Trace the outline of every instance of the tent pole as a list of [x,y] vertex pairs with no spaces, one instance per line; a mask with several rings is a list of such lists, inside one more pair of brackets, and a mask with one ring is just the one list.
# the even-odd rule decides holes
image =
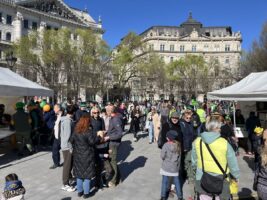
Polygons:
[[236,130],[236,114],[235,116],[236,110],[235,105],[235,101],[233,101],[233,114],[234,128],[234,133]]

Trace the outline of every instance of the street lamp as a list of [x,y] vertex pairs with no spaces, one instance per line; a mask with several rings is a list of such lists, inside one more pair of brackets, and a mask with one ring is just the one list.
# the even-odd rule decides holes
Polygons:
[[13,68],[16,62],[17,62],[17,58],[13,56],[13,52],[11,52],[6,55],[6,61],[8,66],[12,71],[13,69]]

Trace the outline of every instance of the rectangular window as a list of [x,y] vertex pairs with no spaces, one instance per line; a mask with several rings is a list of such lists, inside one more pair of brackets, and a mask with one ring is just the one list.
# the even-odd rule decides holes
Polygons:
[[225,64],[229,64],[230,62],[229,58],[227,57],[225,60]]
[[215,50],[218,51],[220,50],[220,45],[216,44],[215,46]]
[[11,41],[11,33],[9,32],[7,33],[6,34],[6,41]]
[[180,45],[180,52],[184,52],[184,45]]
[[173,62],[174,58],[172,57],[170,57],[170,62]]
[[225,45],[225,51],[228,52],[230,51],[230,45]]
[[173,52],[174,50],[174,45],[170,45],[170,51]]
[[152,44],[149,45],[149,50],[152,51],[154,50],[154,45]]
[[165,50],[165,46],[166,45],[162,44],[160,46],[160,51],[164,51]]
[[37,30],[37,22],[32,22],[32,28],[33,30]]
[[196,45],[192,45],[192,52],[196,52]]
[[12,23],[12,16],[8,15],[7,14],[6,23],[7,24],[11,25]]
[[2,23],[2,13],[0,13],[0,23]]
[[27,29],[29,28],[29,21],[25,19],[24,18],[23,24],[24,22],[24,28]]

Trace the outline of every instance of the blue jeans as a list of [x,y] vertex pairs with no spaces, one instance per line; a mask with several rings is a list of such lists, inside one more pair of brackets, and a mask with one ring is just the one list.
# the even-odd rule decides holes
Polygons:
[[169,185],[170,187],[169,183],[169,179],[171,179],[172,177],[175,186],[176,192],[178,198],[182,198],[183,197],[181,189],[180,181],[178,176],[171,177],[167,176],[164,176],[163,174],[162,179],[161,196],[161,197],[165,197],[166,198],[170,188]]
[[149,121],[149,130],[148,128],[149,134],[149,142],[153,142],[154,136],[154,126],[152,121]]
[[90,192],[90,188],[91,190],[90,186],[91,180],[89,179],[81,179],[77,178],[77,189],[78,193],[83,192],[85,194],[89,194]]

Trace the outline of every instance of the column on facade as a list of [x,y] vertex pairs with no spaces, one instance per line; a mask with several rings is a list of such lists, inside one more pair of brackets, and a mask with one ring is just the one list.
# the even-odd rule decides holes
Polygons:
[[19,40],[22,36],[22,27],[23,15],[19,12],[17,12],[15,19],[13,23],[14,27],[14,41],[15,41]]

